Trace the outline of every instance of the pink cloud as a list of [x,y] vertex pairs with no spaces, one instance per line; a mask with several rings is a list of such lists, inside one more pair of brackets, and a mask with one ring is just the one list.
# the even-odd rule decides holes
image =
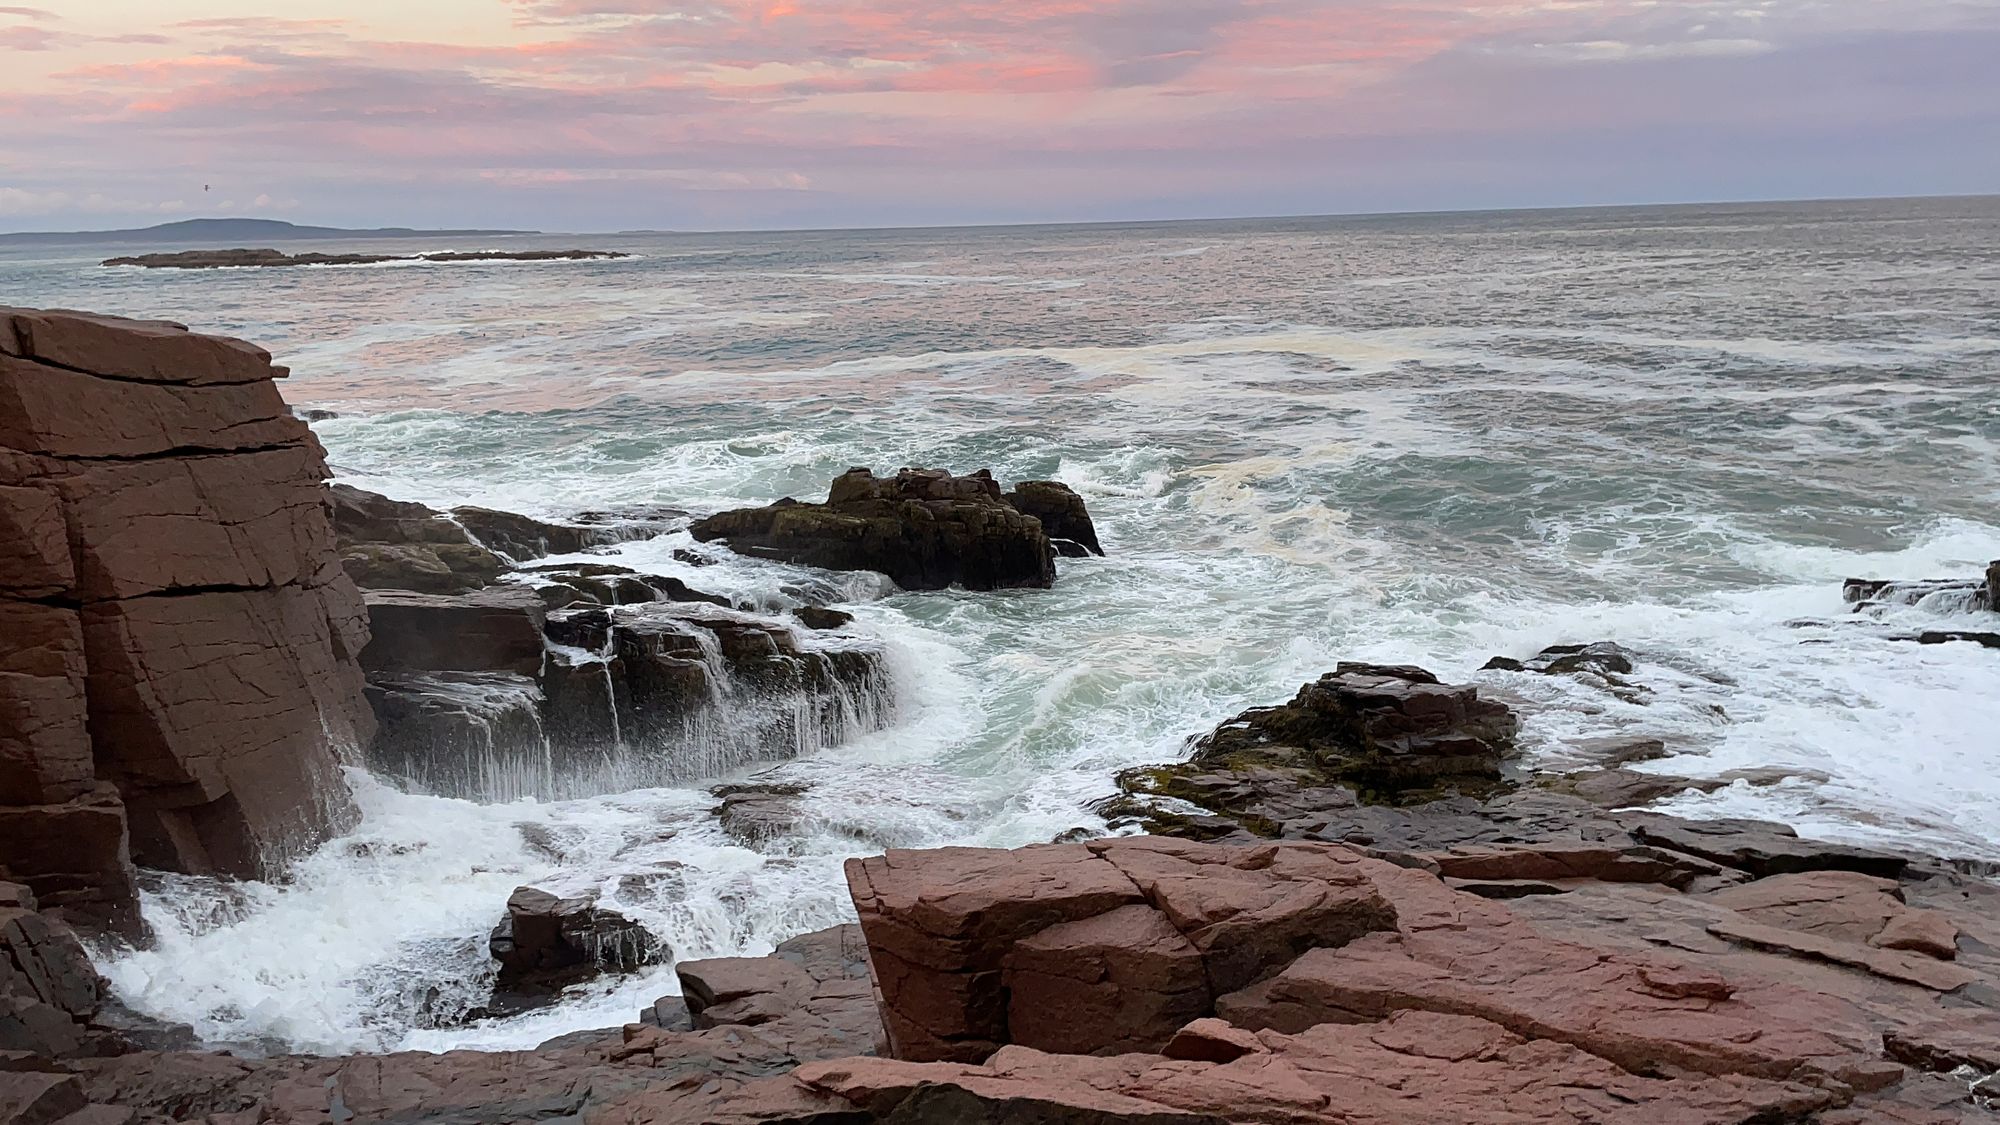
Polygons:
[[[1065,184],[1152,185],[1165,175],[1187,185],[1221,183],[1250,160],[1283,170],[1340,145],[1409,138],[1589,130],[1623,115],[1663,126],[1725,111],[1670,84],[1706,60],[1723,67],[1775,66],[1711,57],[1710,43],[1812,42],[1874,28],[1864,0],[1690,0],[1672,5],[1625,0],[1535,4],[1501,0],[509,0],[518,42],[500,44],[384,39],[345,17],[191,19],[116,37],[126,51],[95,51],[29,90],[0,85],[0,149],[66,154],[80,176],[114,176],[130,164],[203,175],[228,162],[273,169],[276,196],[298,196],[315,184],[463,184],[516,193],[625,190],[864,191],[904,176],[914,194],[999,168],[1030,184],[1038,174]],[[1590,94],[1613,88],[1614,75],[1577,72],[1584,58],[1622,73],[1653,59],[1654,99],[1640,106]],[[0,46],[56,58],[85,40],[28,24],[0,29]],[[0,9],[25,19],[54,18],[36,9]],[[313,0],[287,11],[339,11]]]

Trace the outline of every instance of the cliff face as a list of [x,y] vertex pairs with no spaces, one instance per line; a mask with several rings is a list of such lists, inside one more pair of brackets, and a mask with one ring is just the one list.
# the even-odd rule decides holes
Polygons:
[[270,876],[291,856],[351,821],[354,810],[337,771],[374,733],[356,658],[369,636],[361,598],[340,567],[325,508],[325,456],[307,426],[290,416],[272,380],[288,374],[258,347],[165,323],[0,307],[0,862],[42,900],[88,922],[130,930],[134,903],[130,865],[239,876]]

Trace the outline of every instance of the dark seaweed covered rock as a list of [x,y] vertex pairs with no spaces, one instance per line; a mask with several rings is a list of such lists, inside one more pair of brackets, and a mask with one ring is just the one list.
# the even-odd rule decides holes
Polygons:
[[1259,758],[1302,766],[1373,790],[1432,789],[1461,781],[1497,782],[1502,759],[1510,753],[1518,722],[1505,704],[1481,699],[1473,686],[1443,684],[1422,668],[1342,662],[1336,671],[1302,687],[1292,701],[1279,707],[1253,709],[1224,724],[1197,744],[1191,762],[1207,767],[1232,765]]
[[853,468],[833,481],[826,503],[808,504],[787,498],[767,507],[724,512],[696,522],[690,530],[699,541],[725,540],[736,553],[837,570],[881,571],[905,589],[926,590],[959,586],[975,590],[1052,586],[1054,549],[1040,520],[1017,509],[986,469],[961,477],[939,470],[905,468],[889,479],[878,479],[866,468]]
[[1154,832],[1200,839],[1281,834],[1291,820],[1369,803],[1406,804],[1462,793],[1485,795],[1505,790],[1501,764],[1512,752],[1518,720],[1504,704],[1480,698],[1473,686],[1444,684],[1421,667],[1344,662],[1283,705],[1244,712],[1194,743],[1191,755],[1182,763],[1126,770],[1117,780],[1124,794],[1101,804],[1098,810],[1112,820],[1136,820]]

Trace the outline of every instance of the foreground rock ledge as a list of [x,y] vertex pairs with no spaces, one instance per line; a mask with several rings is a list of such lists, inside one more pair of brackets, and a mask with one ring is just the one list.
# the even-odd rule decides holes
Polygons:
[[[1453,855],[1381,858],[1331,843],[1221,845],[1142,836],[1013,849],[898,851],[848,864],[868,960],[848,927],[788,942],[773,958],[728,958],[680,965],[686,1004],[662,1002],[622,1033],[534,1052],[251,1061],[201,1054],[140,1054],[68,1063],[90,1101],[216,1125],[350,1120],[821,1125],[1043,1122],[1059,1125],[1257,1125],[1618,1123],[1932,1125],[1990,1120],[1970,1097],[1970,1082],[2000,1068],[2000,1013],[1994,1012],[2000,893],[1939,875],[1926,893],[1939,918],[1911,917],[1919,885],[1849,872],[1788,873],[1687,893],[1644,880],[1570,878],[1567,890],[1505,904],[1455,887],[1428,870]],[[1709,933],[1761,925],[1798,949],[1873,948],[1920,957],[1959,974],[1921,983]],[[1508,853],[1522,866],[1558,867],[1575,855],[1523,846]],[[895,1058],[870,1057],[883,1023]],[[1954,961],[1938,956],[1948,926]]]

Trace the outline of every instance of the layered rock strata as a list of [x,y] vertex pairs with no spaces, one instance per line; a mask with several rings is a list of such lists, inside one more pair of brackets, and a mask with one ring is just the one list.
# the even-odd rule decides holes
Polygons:
[[[877,479],[868,468],[854,468],[834,480],[825,503],[809,504],[788,498],[763,508],[728,511],[696,521],[690,530],[699,541],[721,540],[740,554],[835,570],[870,570],[885,574],[905,590],[935,590],[957,585],[972,590],[1052,586],[1055,577],[1053,537],[1073,546],[1072,554],[1103,553],[1082,500],[1065,486],[1054,482],[1026,482],[1007,495],[986,469],[961,477],[939,470],[905,468],[889,479]],[[1038,516],[1046,515],[1058,525],[1051,531]]]
[[248,343],[189,332],[183,326],[46,310],[0,309],[0,735],[0,857],[44,902],[86,922],[134,931],[130,861],[171,870],[265,878],[352,818],[338,766],[357,757],[374,730],[356,658],[370,635],[359,596],[340,568],[323,504],[325,460],[309,429],[289,414],[272,381],[287,373]]

